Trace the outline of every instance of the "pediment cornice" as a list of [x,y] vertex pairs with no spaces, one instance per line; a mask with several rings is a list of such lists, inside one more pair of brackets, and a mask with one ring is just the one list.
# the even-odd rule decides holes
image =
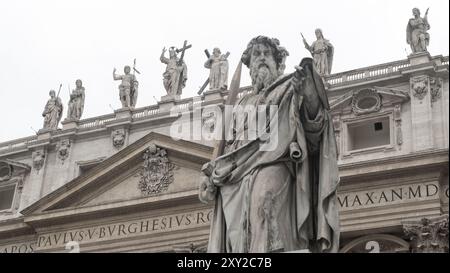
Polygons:
[[[209,160],[211,156],[213,148],[208,146],[183,140],[175,140],[168,136],[151,132],[112,156],[106,159],[88,171],[47,195],[23,210],[21,212],[25,217],[42,214],[48,215],[52,211],[57,211],[80,210],[76,207],[71,208],[75,200],[83,196],[90,196],[107,183],[124,172],[131,166],[135,166],[141,162],[144,153],[150,145],[155,145],[166,150],[169,156],[178,160],[185,160],[189,159],[189,164],[201,165]],[[148,201],[156,201],[150,197]],[[91,207],[90,211],[95,211]]]

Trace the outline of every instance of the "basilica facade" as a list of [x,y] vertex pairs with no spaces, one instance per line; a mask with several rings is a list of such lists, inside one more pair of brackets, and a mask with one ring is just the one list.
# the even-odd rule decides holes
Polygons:
[[[123,108],[106,115],[78,120],[68,119],[62,122],[62,129],[40,131],[37,135],[0,143],[0,253],[59,252],[204,252],[209,239],[209,231],[214,205],[199,202],[198,192],[199,180],[202,165],[212,159],[215,141],[206,137],[193,138],[189,127],[185,128],[182,124],[200,124],[203,132],[214,131],[215,117],[201,111],[209,107],[223,105],[229,93],[225,88],[206,91],[197,97],[165,99],[155,105],[139,108]],[[340,252],[448,252],[448,225],[449,61],[448,56],[431,56],[427,51],[411,55],[406,59],[324,76],[338,149],[339,180],[338,199],[341,231]],[[174,137],[174,132],[181,128],[186,129],[179,137]],[[246,94],[251,89],[242,87],[238,96]]]

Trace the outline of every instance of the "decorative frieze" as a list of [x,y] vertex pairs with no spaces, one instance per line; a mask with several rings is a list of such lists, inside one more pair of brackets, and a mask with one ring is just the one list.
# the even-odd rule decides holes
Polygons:
[[166,234],[169,232],[189,232],[189,230],[204,228],[208,231],[210,222],[213,216],[213,211],[209,208],[200,209],[176,213],[170,213],[162,215],[146,216],[146,215],[141,218],[131,220],[127,219],[99,224],[91,225],[86,225],[82,227],[74,227],[68,230],[51,230],[37,234],[36,244],[34,248],[39,251],[49,251],[53,249],[60,249],[65,246],[71,241],[77,241],[80,245],[80,252],[84,252],[84,245],[109,241],[114,241],[136,240],[136,238],[143,238],[147,236],[158,236],[158,234]]
[[395,206],[401,204],[430,201],[439,199],[439,183],[434,181],[435,182],[418,183],[399,185],[370,189],[363,189],[356,191],[351,190],[349,191],[343,190],[339,191],[337,196],[338,204],[342,212],[347,211],[354,211],[358,209],[366,209],[380,207]]

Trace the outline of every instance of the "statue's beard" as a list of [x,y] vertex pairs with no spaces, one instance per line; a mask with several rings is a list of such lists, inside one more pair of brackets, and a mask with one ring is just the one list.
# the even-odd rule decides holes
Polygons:
[[276,69],[265,64],[263,64],[253,65],[250,71],[250,75],[252,80],[252,84],[255,91],[258,92],[263,89],[267,87],[275,81],[277,77],[277,71]]

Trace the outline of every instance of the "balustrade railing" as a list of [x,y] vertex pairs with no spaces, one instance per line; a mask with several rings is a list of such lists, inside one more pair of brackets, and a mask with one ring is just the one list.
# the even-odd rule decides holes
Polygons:
[[[409,59],[377,65],[349,71],[333,74],[325,78],[330,87],[346,85],[355,82],[362,81],[384,77],[398,73],[402,69],[410,66]],[[109,114],[101,116],[80,120],[78,123],[78,129],[83,131],[96,129],[104,127],[107,122],[112,122],[116,119],[115,114]],[[30,145],[37,141],[37,135],[0,143],[0,155],[11,152],[16,150],[25,149]],[[132,119],[144,119],[163,114],[158,104],[145,107],[139,108],[132,110]],[[175,102],[175,107],[181,111],[189,111],[192,107],[196,107],[209,104],[209,103],[200,97],[195,97],[198,99],[188,98]],[[436,61],[444,66],[449,66],[449,56],[437,56],[432,59]],[[252,91],[251,87],[241,87],[238,97],[239,99]],[[222,94],[222,98],[226,99],[228,94],[226,90]],[[61,129],[54,134],[56,135],[62,133]],[[210,103],[218,103],[213,101]]]

